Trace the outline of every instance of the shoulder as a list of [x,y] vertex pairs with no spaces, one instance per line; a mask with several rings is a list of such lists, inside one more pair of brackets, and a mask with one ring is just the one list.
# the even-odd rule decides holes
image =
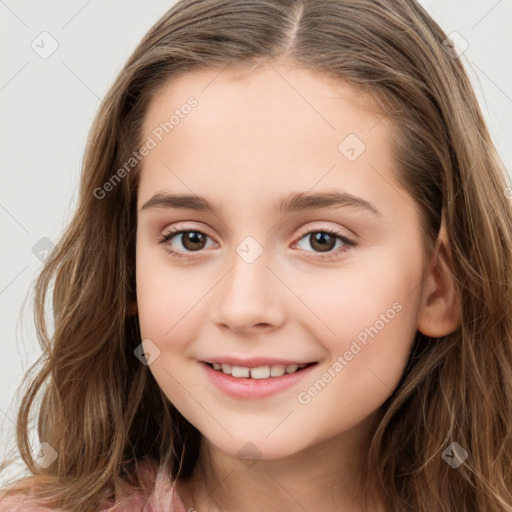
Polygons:
[[[136,471],[144,490],[123,493],[125,497],[120,501],[110,504],[113,512],[187,512],[183,502],[178,494],[175,483],[170,480],[163,467],[159,467],[153,462],[142,461],[138,463]],[[110,508],[105,508],[99,512],[110,512]]]
[[10,495],[6,496],[0,493],[0,512],[52,512],[51,510],[42,506],[33,498],[29,496],[14,495]]
[[163,510],[171,512],[187,512],[183,503],[177,492],[175,482],[171,482],[169,478],[165,473],[162,467],[158,468],[154,465],[143,463],[140,467],[140,471],[142,472],[143,478],[147,478],[154,483],[154,488],[147,501],[143,512],[159,512]]
[[[169,512],[186,512],[185,506],[175,490],[174,484],[169,487],[170,493],[160,491],[156,488],[154,493],[147,498],[140,494],[134,494],[129,498],[115,505],[112,504],[106,508],[102,508],[99,512],[140,512],[159,512],[162,510]],[[9,496],[4,498],[0,498],[0,512],[70,512],[52,509],[42,506],[33,498],[21,496]]]
[[115,503],[110,503],[110,508],[102,508],[101,512],[118,512],[187,512],[183,502],[178,494],[175,483],[170,480],[163,467],[156,466],[156,463],[147,461],[139,461],[135,471],[142,485],[142,489],[134,490],[126,487],[122,493],[123,498]]
[[[165,475],[163,468],[159,468],[153,464],[143,462],[138,465],[138,472],[141,479],[152,491],[148,494],[138,491],[126,493],[125,498],[118,502],[106,504],[99,512],[145,512],[160,512],[164,510],[168,512],[187,512],[183,503],[177,492],[175,484]],[[70,512],[68,511],[61,511],[42,506],[33,496],[25,495],[5,495],[4,491],[0,491],[0,512]]]

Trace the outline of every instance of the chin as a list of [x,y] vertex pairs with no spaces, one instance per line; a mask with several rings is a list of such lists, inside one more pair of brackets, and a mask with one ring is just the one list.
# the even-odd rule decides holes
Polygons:
[[208,438],[209,443],[213,444],[218,450],[231,457],[240,459],[245,462],[248,467],[252,467],[260,460],[275,460],[290,457],[307,448],[311,445],[302,438],[295,439],[290,437],[290,435],[279,436],[272,434],[268,437],[260,432],[253,435],[236,436],[232,438],[228,436],[222,436],[222,439],[216,439]]

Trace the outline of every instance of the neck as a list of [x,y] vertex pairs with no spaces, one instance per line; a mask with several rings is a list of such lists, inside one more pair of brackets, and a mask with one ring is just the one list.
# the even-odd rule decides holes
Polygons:
[[[317,510],[320,503],[322,512],[363,512],[362,497],[363,486],[358,475],[367,446],[368,436],[361,436],[361,428],[359,424],[354,430],[322,442],[287,457],[276,459],[242,460],[231,456],[219,450],[203,437],[199,457],[190,480],[178,481],[177,489],[188,511],[190,507],[202,512],[233,512],[237,511],[254,512],[264,510],[271,512]],[[378,493],[375,487],[371,486],[371,512],[384,511],[382,493]]]

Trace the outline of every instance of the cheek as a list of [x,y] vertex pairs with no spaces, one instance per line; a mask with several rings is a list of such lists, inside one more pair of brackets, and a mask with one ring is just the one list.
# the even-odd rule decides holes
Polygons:
[[[407,288],[400,290],[383,287],[379,293],[373,292],[360,303],[346,301],[346,310],[331,317],[331,324],[337,335],[327,335],[318,340],[329,354],[328,360],[324,362],[315,374],[298,391],[295,421],[299,419],[304,429],[308,429],[313,437],[325,439],[356,426],[375,411],[387,400],[399,383],[407,363],[416,331],[417,310],[414,298],[408,296]],[[362,292],[359,298],[364,299]]]
[[145,351],[153,352],[159,357],[153,357],[149,367],[160,387],[167,394],[168,389],[173,389],[176,385],[171,376],[176,370],[168,365],[175,359],[168,357],[169,352],[183,352],[182,339],[175,334],[180,326],[179,319],[185,315],[184,309],[186,301],[183,296],[183,292],[178,293],[179,284],[171,281],[161,260],[166,254],[157,254],[161,251],[137,246],[136,253],[136,281],[138,312],[141,339],[150,341],[143,341]]
[[[338,421],[342,423],[347,421],[346,411],[353,411],[350,421],[354,424],[376,410],[391,394],[398,384],[407,363],[415,336],[421,293],[422,261],[421,247],[416,248],[409,246],[405,253],[398,245],[396,250],[383,253],[364,264],[350,270],[344,269],[340,276],[325,281],[322,294],[316,294],[315,308],[329,329],[325,328],[325,335],[317,338],[329,354],[329,359],[309,382],[305,384],[298,398],[310,415],[323,415],[327,410],[334,429]],[[331,407],[335,402],[339,407]]]
[[149,369],[160,388],[171,402],[188,418],[196,420],[194,402],[190,400],[190,393],[194,396],[200,392],[195,390],[195,382],[189,378],[193,363],[185,357],[192,341],[196,335],[197,324],[194,305],[200,301],[207,289],[202,290],[203,286],[192,286],[198,281],[183,271],[179,271],[164,262],[167,255],[162,248],[162,252],[138,247],[137,252],[136,278],[138,310],[141,340],[152,340],[149,344],[145,341],[142,344],[158,355],[150,362]]
[[140,330],[142,339],[149,339],[154,345],[148,344],[159,354],[150,365],[149,368],[159,386],[171,402],[188,418],[192,417],[195,411],[194,402],[190,400],[190,396],[200,396],[203,390],[197,389],[198,383],[194,372],[197,372],[197,363],[194,357],[194,341],[201,338],[201,327],[207,319],[209,292],[213,282],[218,279],[217,274],[212,275],[205,269],[181,267],[169,263],[167,254],[164,249],[160,251],[139,248],[137,254],[136,280]]
[[167,286],[160,280],[153,282],[149,279],[138,290],[138,298],[139,322],[142,339],[148,338],[154,341],[161,351],[170,352],[183,353],[189,341],[194,335],[194,304],[201,300],[202,293],[191,291],[183,291],[177,282]]
[[363,342],[370,334],[365,330],[375,326],[379,333],[385,331],[390,332],[402,326],[409,332],[414,331],[422,268],[421,263],[421,253],[411,253],[407,261],[400,254],[404,254],[399,247],[392,249],[384,247],[380,250],[375,250],[349,260],[341,267],[308,274],[304,273],[299,279],[295,279],[297,294],[308,307],[309,312],[296,318],[313,328],[313,322],[316,333],[321,336],[330,353],[346,349],[351,340],[358,338]]
[[340,362],[334,370],[339,384],[343,387],[342,381],[350,382],[350,388],[367,389],[370,393],[380,388],[385,395],[397,385],[405,367],[416,331],[421,292],[422,262],[421,246],[403,248],[398,245],[392,250],[373,251],[367,261],[358,260],[356,264],[334,271],[323,277],[317,274],[313,283],[312,278],[306,277],[301,285],[304,301],[316,315],[302,316],[303,327],[314,332],[317,341],[329,355],[329,364]]
[[176,338],[173,334],[181,325],[180,318],[186,319],[194,304],[204,293],[201,286],[193,286],[197,281],[190,273],[194,271],[185,269],[179,270],[169,264],[170,255],[168,255],[163,247],[154,248],[137,246],[136,257],[136,278],[137,298],[141,336],[149,338],[154,338],[160,342],[172,338]]

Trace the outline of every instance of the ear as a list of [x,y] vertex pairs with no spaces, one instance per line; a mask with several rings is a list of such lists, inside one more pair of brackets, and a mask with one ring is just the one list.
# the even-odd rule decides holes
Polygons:
[[130,311],[129,316],[135,316],[137,313],[137,302],[136,300],[132,302],[130,306]]
[[452,258],[447,238],[443,214],[443,219],[437,242],[430,261],[428,272],[423,288],[417,328],[420,332],[427,336],[436,338],[448,335],[461,326],[461,313],[460,304],[456,288],[448,268],[448,264]]

